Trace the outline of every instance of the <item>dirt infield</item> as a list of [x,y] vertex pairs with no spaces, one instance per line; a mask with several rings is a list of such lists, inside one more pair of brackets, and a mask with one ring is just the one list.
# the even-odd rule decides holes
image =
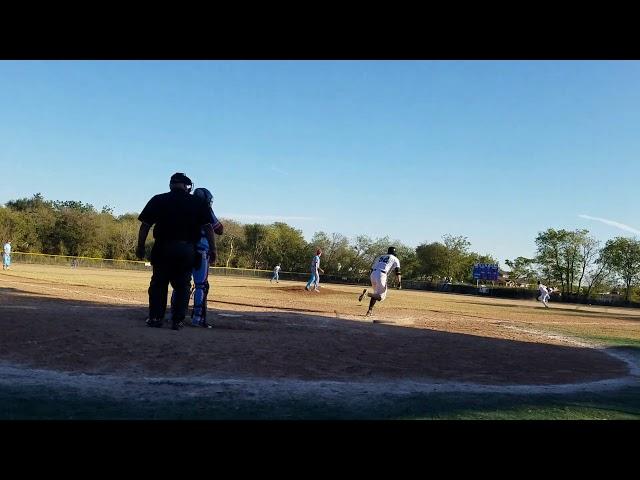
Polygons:
[[621,378],[630,373],[628,364],[603,352],[569,340],[562,335],[551,336],[542,334],[549,329],[616,329],[637,336],[640,316],[634,310],[560,307],[543,310],[535,302],[488,299],[478,297],[392,290],[387,300],[377,307],[376,324],[363,317],[367,303],[358,304],[359,287],[324,285],[320,294],[303,291],[303,283],[285,282],[271,284],[266,280],[214,277],[209,315],[215,326],[212,330],[188,327],[178,332],[167,329],[151,329],[145,326],[149,273],[20,265],[0,276],[0,361],[28,367],[87,374],[241,379],[359,382],[381,382],[391,380],[465,382],[481,385],[548,385],[571,384]]

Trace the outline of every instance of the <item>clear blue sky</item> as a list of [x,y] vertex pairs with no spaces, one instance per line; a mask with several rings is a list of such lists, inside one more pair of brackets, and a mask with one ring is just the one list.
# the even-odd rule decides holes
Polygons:
[[[110,204],[117,214],[140,210],[152,195],[168,190],[168,179],[175,171],[184,171],[196,184],[214,191],[216,214],[248,223],[281,220],[301,229],[308,240],[318,230],[348,235],[390,236],[411,245],[440,240],[445,233],[468,236],[475,251],[492,254],[500,260],[533,253],[536,233],[547,228],[587,228],[601,241],[619,235],[633,235],[640,226],[637,186],[640,179],[640,62],[604,61],[102,61],[4,61],[0,63],[0,165],[2,169],[0,203],[41,192],[47,199],[84,201],[98,207]],[[602,220],[621,222],[621,228]]]

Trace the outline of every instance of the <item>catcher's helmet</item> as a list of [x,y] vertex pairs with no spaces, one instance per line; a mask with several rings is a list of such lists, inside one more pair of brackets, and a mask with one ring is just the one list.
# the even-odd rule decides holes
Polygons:
[[213,201],[213,195],[208,189],[201,187],[194,190],[193,195],[197,197],[201,198],[207,202],[207,204],[211,205]]
[[396,248],[392,246],[390,247],[388,247],[387,255],[388,254],[396,255]]

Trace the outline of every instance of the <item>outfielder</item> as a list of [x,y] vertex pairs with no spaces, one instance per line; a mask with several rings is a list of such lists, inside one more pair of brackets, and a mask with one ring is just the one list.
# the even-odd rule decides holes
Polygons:
[[549,308],[547,303],[550,297],[549,291],[546,286],[542,284],[539,280],[538,283],[539,294],[538,300],[542,302],[546,308]]
[[371,298],[368,310],[365,316],[368,317],[372,315],[374,306],[377,301],[384,301],[387,294],[387,280],[389,272],[394,268],[398,281],[398,289],[401,289],[401,281],[400,260],[395,256],[396,252],[395,247],[389,247],[386,255],[379,256],[373,263],[370,276],[371,282],[374,292],[369,294],[365,288],[359,298],[360,303],[365,295]]
[[308,282],[305,287],[305,290],[311,291],[311,285],[314,285],[314,291],[319,293],[319,272],[324,273],[324,272],[320,267],[320,257],[322,254],[322,250],[318,248],[315,255],[312,259],[311,266],[311,276]]

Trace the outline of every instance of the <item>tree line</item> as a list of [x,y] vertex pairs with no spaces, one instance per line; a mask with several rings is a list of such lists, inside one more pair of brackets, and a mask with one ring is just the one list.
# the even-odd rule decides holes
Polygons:
[[[469,240],[465,236],[444,235],[441,241],[423,243],[414,248],[390,237],[372,238],[363,234],[350,239],[339,233],[316,232],[310,241],[306,241],[301,231],[282,222],[244,224],[232,219],[220,218],[225,227],[225,235],[217,237],[218,257],[216,266],[257,269],[271,269],[279,262],[284,271],[304,272],[308,270],[311,258],[317,248],[323,249],[322,266],[326,274],[360,278],[367,276],[371,265],[377,256],[384,253],[389,245],[396,246],[405,278],[437,282],[447,279],[453,282],[473,283],[472,270],[474,263],[499,263],[490,255],[473,252]],[[14,251],[115,259],[134,260],[139,224],[137,212],[116,216],[108,205],[99,210],[92,205],[76,201],[51,201],[36,193],[30,198],[12,200],[0,207],[0,241],[12,240]],[[640,279],[640,240],[624,237],[616,237],[602,244],[583,229],[571,231],[551,228],[538,234],[535,240],[536,254],[531,258],[521,256],[506,262],[508,279],[517,284],[534,284],[538,280],[558,287],[564,295],[589,295],[614,290],[624,294],[626,300],[631,300]],[[150,235],[147,244],[148,254],[153,241]]]
[[[284,271],[308,271],[311,258],[318,247],[323,250],[322,267],[326,274],[354,277],[366,277],[375,258],[392,245],[396,247],[405,277],[435,281],[447,277],[454,281],[471,281],[472,265],[477,262],[498,263],[489,255],[482,255],[471,251],[467,237],[445,235],[442,242],[426,243],[413,248],[396,239],[386,237],[372,238],[363,234],[350,239],[339,233],[316,232],[310,241],[306,241],[301,231],[282,222],[267,224],[244,224],[232,219],[221,218],[225,228],[225,234],[217,238],[218,259],[215,266],[258,269],[271,269],[279,262]],[[39,193],[31,197],[8,201],[0,210],[0,237],[3,241],[11,239],[15,251],[63,255],[134,260],[139,224],[137,212],[115,216],[112,209],[106,206],[99,210],[92,205],[76,201],[48,201]],[[147,244],[148,254],[153,241],[150,235]]]
[[536,254],[533,258],[519,257],[505,262],[511,269],[509,277],[517,283],[532,283],[539,279],[547,285],[551,284],[558,287],[563,295],[580,295],[588,297],[595,293],[605,292],[622,293],[626,302],[631,300],[640,279],[640,240],[621,236],[606,241],[604,245],[589,234],[587,229],[568,230],[550,228],[538,234],[535,240]]

